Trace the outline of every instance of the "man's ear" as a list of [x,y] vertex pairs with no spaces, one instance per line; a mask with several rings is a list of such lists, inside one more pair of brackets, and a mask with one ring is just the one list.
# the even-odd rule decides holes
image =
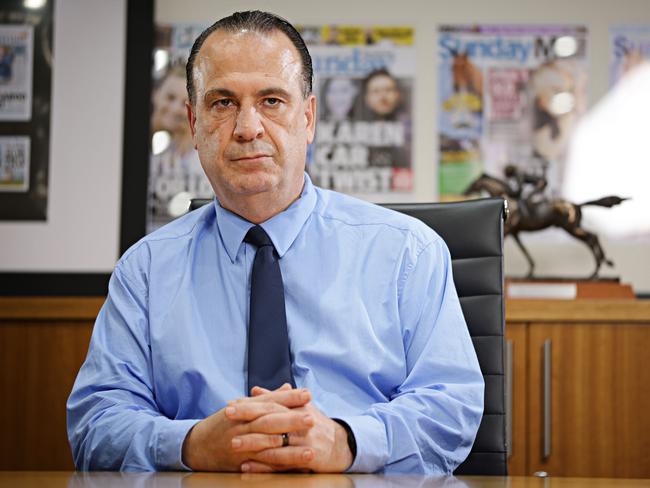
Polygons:
[[193,107],[189,101],[185,103],[188,120],[190,127],[192,136],[192,140],[194,148],[197,149],[196,136],[196,116]]
[[305,103],[305,115],[307,134],[307,143],[310,144],[313,142],[315,134],[316,118],[316,98],[312,93],[307,99]]

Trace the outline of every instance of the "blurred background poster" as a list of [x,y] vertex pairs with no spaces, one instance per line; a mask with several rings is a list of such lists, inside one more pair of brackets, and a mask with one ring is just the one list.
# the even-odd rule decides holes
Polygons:
[[299,26],[312,56],[315,78],[314,92],[318,98],[316,139],[308,154],[308,171],[316,185],[368,199],[379,199],[389,194],[409,193],[413,190],[412,153],[412,99],[416,65],[413,28],[405,26],[348,25]]
[[185,106],[187,99],[185,67],[190,50],[195,39],[208,26],[201,24],[171,24],[157,25],[154,47],[154,57],[151,126],[151,151],[149,165],[146,232],[149,233],[185,213],[192,198],[213,198],[213,192],[209,182],[202,169],[197,152],[193,146]]
[[[14,25],[2,24],[0,28],[0,121],[27,121],[31,120],[32,106],[33,29],[32,25]],[[26,136],[9,137],[0,135],[0,192],[25,192],[29,190],[29,159],[30,138]]]
[[0,192],[25,192],[29,190],[30,138],[26,136],[18,136],[14,137],[0,136]]
[[552,196],[560,193],[568,140],[580,115],[585,111],[587,71],[587,28],[582,26],[550,25],[446,25],[439,27],[437,52],[439,72],[438,88],[439,154],[439,193],[442,200],[458,199],[473,180],[484,172],[497,177],[503,177],[505,166],[514,165],[522,173],[545,177],[548,182],[548,191]]
[[30,8],[27,2],[2,2],[0,6],[0,221],[46,221],[48,208],[51,104],[52,51],[53,1],[48,1],[36,8]]
[[32,87],[33,48],[33,25],[0,25],[0,121],[28,121],[31,117]]
[[650,62],[650,25],[620,25],[610,26],[610,42],[611,46],[610,65],[610,85],[613,85],[635,67],[645,62]]

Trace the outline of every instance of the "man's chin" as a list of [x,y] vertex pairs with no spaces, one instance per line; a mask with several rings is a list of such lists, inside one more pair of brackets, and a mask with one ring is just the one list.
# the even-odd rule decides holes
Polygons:
[[271,191],[278,186],[278,178],[274,175],[266,173],[248,173],[250,174],[240,175],[231,182],[230,187],[233,192],[242,195],[252,195]]

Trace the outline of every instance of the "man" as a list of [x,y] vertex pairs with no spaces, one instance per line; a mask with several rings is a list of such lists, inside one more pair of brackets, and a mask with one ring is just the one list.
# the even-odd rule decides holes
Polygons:
[[[314,187],[304,172],[306,149],[314,137],[316,102],[311,92],[311,61],[303,41],[290,23],[263,12],[242,12],[218,21],[197,39],[188,60],[189,122],[202,165],[217,195],[214,203],[175,221],[141,240],[121,257],[111,279],[107,301],[98,316],[88,354],[68,401],[68,431],[77,468],[138,470],[175,469],[258,472],[296,470],[322,472],[361,471],[450,473],[469,451],[482,415],[483,381],[452,282],[449,255],[441,239],[420,222],[373,205]],[[285,303],[264,326],[275,327],[286,313],[286,327],[250,347],[260,316],[257,271],[258,257],[270,243],[250,245],[249,236],[260,232],[272,240],[273,252],[265,257],[280,266]],[[278,360],[276,353],[260,358],[255,349],[275,349],[275,335],[288,335],[289,384],[262,387],[250,377],[259,360]],[[276,295],[279,290],[270,288],[261,294]]]

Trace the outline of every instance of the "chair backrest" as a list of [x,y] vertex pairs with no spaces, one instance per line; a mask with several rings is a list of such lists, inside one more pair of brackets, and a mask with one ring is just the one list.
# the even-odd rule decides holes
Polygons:
[[196,198],[190,200],[189,212],[197,209],[213,201],[212,199]]
[[504,344],[503,243],[503,224],[506,213],[503,198],[489,198],[461,202],[441,203],[391,204],[384,206],[417,218],[435,230],[445,241],[451,253],[454,280],[461,305],[485,380],[485,402],[484,413],[475,442],[468,457],[455,471],[456,475],[507,475]]
[[[436,231],[445,241],[451,253],[454,280],[464,314],[485,381],[485,401],[484,414],[472,449],[468,457],[455,471],[455,475],[507,475],[504,343],[503,226],[506,214],[504,200],[497,197],[460,202],[440,203],[391,204],[384,206],[417,218]],[[190,210],[196,209],[212,200],[196,199],[191,201]]]

